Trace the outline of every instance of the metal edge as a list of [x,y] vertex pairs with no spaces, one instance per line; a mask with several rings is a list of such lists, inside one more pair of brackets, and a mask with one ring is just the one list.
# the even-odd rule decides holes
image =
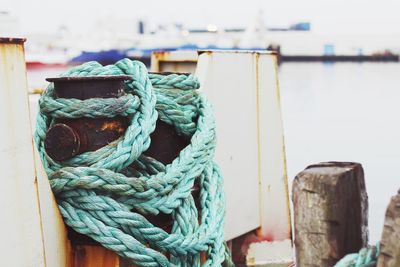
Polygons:
[[241,53],[248,54],[246,53],[257,54],[275,55],[277,55],[277,52],[275,51],[266,50],[264,51],[244,50],[220,50],[214,49],[216,50],[210,49],[212,50],[197,50],[198,55],[200,55],[204,53]]
[[21,38],[5,37],[0,37],[0,43],[7,44],[23,44],[26,40],[26,38]]
[[130,76],[128,75],[111,75],[109,76],[78,76],[64,77],[46,78],[46,81],[50,82],[75,81],[84,81],[103,80],[130,80],[134,79]]
[[174,74],[180,75],[184,75],[187,76],[191,75],[191,73],[183,72],[168,72],[170,71],[162,72],[156,72],[150,71],[149,74],[154,74],[166,76]]

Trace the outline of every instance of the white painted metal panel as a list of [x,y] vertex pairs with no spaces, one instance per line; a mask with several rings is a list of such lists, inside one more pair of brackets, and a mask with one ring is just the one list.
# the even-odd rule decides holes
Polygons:
[[[182,63],[192,61],[198,57],[197,74],[200,78],[203,90],[214,105],[217,121],[218,144],[216,157],[223,170],[225,177],[225,188],[227,195],[226,235],[228,240],[246,232],[259,228],[258,232],[260,240],[291,240],[290,218],[283,133],[280,106],[276,59],[275,55],[270,53],[227,51],[206,51],[197,56],[196,52],[184,52],[179,52],[158,53],[152,56],[152,70],[157,71],[176,71],[191,72],[192,68]],[[160,62],[174,62],[174,67],[164,64]]]
[[[234,238],[251,230],[258,228],[258,240],[253,240],[255,249],[249,251],[248,259],[253,264],[262,264],[280,261],[291,262],[291,227],[282,121],[280,105],[276,58],[274,54],[268,53],[228,51],[206,51],[200,53],[196,73],[200,80],[204,92],[214,105],[217,124],[217,132],[218,144],[216,152],[216,159],[223,171],[225,179],[225,188],[227,199],[225,234],[227,240]],[[276,255],[277,244],[287,252],[284,257]]]
[[256,77],[256,64],[251,54],[244,53],[212,52],[203,52],[199,57],[196,74],[201,82],[201,88],[213,105],[215,113],[217,129],[217,139],[216,160],[222,169],[225,182],[226,201],[225,236],[227,240],[231,239],[257,228],[260,226],[259,203],[259,178],[257,102]]
[[[33,145],[30,114],[29,109],[23,43],[2,43],[0,38],[0,158],[1,180],[0,207],[2,212],[0,223],[0,254],[2,266],[30,266],[34,267],[47,266],[63,267],[72,265],[69,243],[64,225],[37,152]],[[33,113],[32,117],[36,117],[38,95],[30,100]]]
[[[194,52],[179,52],[153,53],[152,62],[152,71],[170,71],[193,72],[193,66],[188,67],[187,62],[198,60],[196,74],[200,79],[203,90],[214,106],[217,122],[218,145],[216,154],[216,158],[224,173],[225,179],[225,190],[227,194],[226,234],[228,240],[247,232],[258,228],[260,240],[291,240],[290,218],[284,145],[280,106],[276,59],[275,54],[243,51],[216,51]],[[164,63],[173,62],[173,66]]]
[[260,159],[260,178],[261,176],[260,190],[261,232],[261,236],[269,240],[280,240],[291,239],[291,226],[286,166],[282,118],[280,104],[276,57],[269,55],[255,54],[257,65],[257,74],[259,103]]
[[50,186],[39,155],[35,148],[34,159],[35,157],[36,176],[38,191],[38,197],[40,205],[40,211],[42,230],[42,237],[45,254],[46,267],[53,266],[62,267],[73,266],[70,241],[68,240],[67,231]]
[[2,266],[45,266],[44,257],[44,251],[41,237],[42,233],[40,216],[36,186],[34,159],[29,115],[25,66],[23,46],[22,42],[7,42],[3,40],[0,44],[0,156],[1,183],[0,204],[1,215],[0,226],[0,255]]

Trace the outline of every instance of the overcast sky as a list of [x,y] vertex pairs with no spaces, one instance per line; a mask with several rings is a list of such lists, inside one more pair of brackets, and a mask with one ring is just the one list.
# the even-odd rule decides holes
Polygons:
[[143,18],[155,24],[160,24],[174,22],[181,23],[189,27],[197,27],[215,24],[220,27],[233,26],[245,26],[252,23],[259,10],[263,10],[263,19],[268,26],[285,26],[296,21],[310,21],[314,31],[332,33],[400,33],[400,0],[263,0],[244,0],[240,1],[228,0],[203,0],[199,1],[191,0],[144,0],[140,1],[128,0],[91,1],[87,0],[0,0],[0,10],[8,11],[20,19],[21,28],[25,31],[51,31],[57,29],[60,24],[66,25],[75,31],[88,28],[100,17],[109,15],[123,17]]

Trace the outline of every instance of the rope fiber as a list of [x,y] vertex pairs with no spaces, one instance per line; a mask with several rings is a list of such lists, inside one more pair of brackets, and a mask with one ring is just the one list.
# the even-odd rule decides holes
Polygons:
[[338,262],[336,264],[334,267],[372,267],[376,266],[380,251],[379,248],[379,243],[375,246],[370,246],[363,248],[357,253],[355,253],[349,254],[344,257]]
[[[226,248],[223,232],[225,205],[222,176],[218,167],[213,160],[215,147],[215,125],[211,105],[204,96],[198,92],[199,82],[194,76],[173,74],[167,75],[149,74],[146,68],[141,62],[124,59],[113,65],[103,66],[96,62],[90,62],[72,68],[60,76],[64,77],[108,75],[130,75],[133,80],[125,82],[126,95],[118,98],[105,99],[95,98],[87,100],[54,98],[54,84],[50,84],[39,101],[40,111],[37,118],[37,128],[35,134],[35,141],[65,223],[81,234],[87,235],[109,249],[141,266],[232,266],[229,252]],[[95,151],[83,153],[63,162],[54,161],[45,153],[44,142],[47,131],[57,118],[102,118],[116,116],[125,116],[131,121],[123,137]],[[173,126],[178,134],[190,138],[190,144],[184,148],[173,162],[166,165],[144,154],[150,145],[150,134],[154,131],[157,119]],[[169,233],[151,223],[146,217],[161,214],[171,214],[173,221],[172,232]],[[191,193],[195,182],[199,184],[199,209],[196,208],[195,201]],[[207,259],[200,265],[200,252],[205,252]]]

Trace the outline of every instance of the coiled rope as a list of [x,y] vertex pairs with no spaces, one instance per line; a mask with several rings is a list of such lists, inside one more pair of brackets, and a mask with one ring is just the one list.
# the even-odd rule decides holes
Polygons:
[[[148,74],[146,68],[141,62],[124,59],[113,65],[103,66],[96,62],[90,62],[73,68],[60,76],[130,75],[134,80],[125,83],[127,95],[118,98],[85,100],[54,98],[54,86],[50,84],[39,101],[40,108],[35,136],[35,140],[51,185],[65,223],[78,232],[89,236],[111,250],[141,266],[200,266],[200,252],[206,252],[206,259],[202,266],[220,266],[224,262],[230,266],[229,254],[224,243],[223,232],[225,202],[223,188],[223,180],[219,169],[213,160],[215,145],[215,125],[211,107],[206,98],[195,90],[199,88],[199,81],[191,75],[164,75]],[[130,124],[123,137],[96,151],[83,153],[63,162],[57,162],[48,157],[44,148],[44,140],[47,130],[56,118],[94,118],[113,117],[117,115],[129,117]],[[150,134],[154,131],[157,118],[174,126],[178,134],[190,137],[191,142],[171,164],[165,165],[145,155],[151,141]],[[145,216],[149,214],[156,215],[160,213],[171,214],[173,219],[172,233],[168,233],[148,221]],[[191,192],[196,180],[200,187],[200,208],[198,212]]]

